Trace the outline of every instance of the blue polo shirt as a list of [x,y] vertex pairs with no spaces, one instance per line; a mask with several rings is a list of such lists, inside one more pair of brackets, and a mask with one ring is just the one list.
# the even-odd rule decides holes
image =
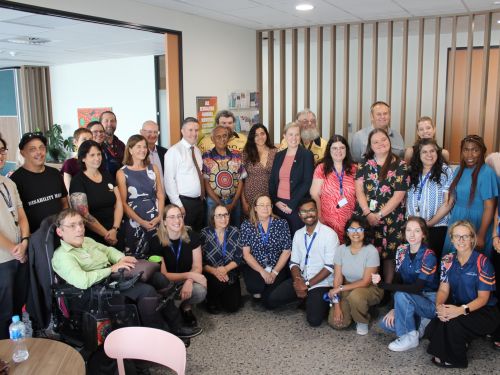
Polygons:
[[[481,254],[477,251],[473,251],[471,256],[464,266],[461,266],[457,258],[456,254],[448,254],[443,257],[441,264],[441,282],[449,283],[452,302],[457,305],[466,304],[477,298],[479,291],[488,291],[492,292],[496,290],[495,283],[495,273],[492,265],[485,255]],[[490,294],[487,306],[494,306],[498,303],[494,292]]]
[[437,270],[437,259],[433,250],[428,249],[426,245],[422,245],[412,260],[410,256],[410,248],[409,243],[398,247],[396,255],[396,266],[395,270],[400,274],[404,284],[415,284],[417,279],[425,281],[424,291],[436,291],[439,285],[439,276]]

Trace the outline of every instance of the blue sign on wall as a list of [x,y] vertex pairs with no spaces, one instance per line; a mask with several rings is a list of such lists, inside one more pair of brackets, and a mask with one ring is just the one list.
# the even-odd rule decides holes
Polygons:
[[15,72],[12,68],[8,70],[0,70],[0,116],[17,116],[16,97],[15,83],[14,76]]

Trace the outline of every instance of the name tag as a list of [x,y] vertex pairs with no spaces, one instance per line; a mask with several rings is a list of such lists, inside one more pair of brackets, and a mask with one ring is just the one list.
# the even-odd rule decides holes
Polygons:
[[338,201],[338,207],[341,208],[347,204],[348,202],[346,198],[344,196],[342,199]]
[[370,211],[375,211],[377,209],[377,205],[378,205],[377,201],[372,199],[371,201],[370,199],[369,207]]
[[266,272],[271,273],[272,269],[272,267],[271,266],[267,266],[265,269]]

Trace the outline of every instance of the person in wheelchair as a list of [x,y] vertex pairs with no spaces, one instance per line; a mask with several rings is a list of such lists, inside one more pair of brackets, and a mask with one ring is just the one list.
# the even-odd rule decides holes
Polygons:
[[[103,281],[113,273],[117,272],[121,269],[130,270],[134,268],[137,261],[134,257],[126,256],[115,248],[101,244],[90,238],[85,236],[85,229],[83,217],[74,209],[68,208],[59,213],[56,219],[56,233],[61,239],[61,244],[54,253],[52,260],[53,269],[65,282],[79,289],[89,290],[93,286]],[[181,338],[190,338],[199,335],[203,330],[198,327],[188,327],[184,326],[179,312],[172,300],[161,304],[159,313],[160,296],[157,291],[168,287],[169,281],[158,272],[150,282],[154,286],[139,281],[129,288],[120,291],[120,295],[130,299],[136,304],[142,324],[149,327],[160,328],[164,329],[166,322],[170,332]]]

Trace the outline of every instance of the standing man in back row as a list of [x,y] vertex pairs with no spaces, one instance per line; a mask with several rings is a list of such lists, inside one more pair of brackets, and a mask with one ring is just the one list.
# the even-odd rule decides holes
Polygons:
[[[241,133],[236,133],[234,129],[235,127],[236,119],[235,115],[231,112],[227,110],[220,110],[216,115],[215,122],[215,126],[221,126],[229,129],[230,136],[228,142],[227,147],[233,152],[237,152],[241,154],[245,145],[247,141],[247,137]],[[198,145],[202,153],[212,150],[215,146],[211,134],[206,134],[200,141]]]
[[[301,145],[312,152],[314,156],[314,161],[315,165],[321,160],[323,159],[326,148],[327,141],[322,138],[317,127],[317,121],[315,113],[306,108],[298,113],[296,117],[296,122],[298,122],[300,126]],[[278,150],[285,150],[288,146],[284,137]]]
[[200,232],[203,227],[204,217],[204,210],[205,188],[204,181],[201,173],[202,165],[202,155],[199,149],[196,145],[198,138],[199,124],[197,119],[193,117],[188,117],[183,121],[181,129],[182,139],[168,150],[165,156],[164,165],[164,184],[170,202],[180,207],[181,211],[185,216],[184,221],[185,225],[191,226],[195,231]]
[[24,163],[12,174],[11,178],[16,184],[28,220],[31,234],[36,231],[45,217],[56,214],[68,207],[67,192],[60,172],[56,169],[45,165],[47,140],[43,134],[39,132],[30,132],[24,134],[21,139],[19,145],[20,152],[24,159]]
[[123,142],[114,135],[116,130],[117,122],[116,115],[111,111],[105,111],[100,115],[99,122],[103,125],[105,132],[105,139],[102,145],[103,152],[106,154],[103,159],[106,164],[106,168],[111,175],[115,178],[117,170],[121,168],[123,161],[125,146]]
[[[162,176],[164,176],[164,160],[167,149],[157,144],[159,137],[160,132],[158,124],[152,120],[148,120],[143,123],[140,133],[146,140],[149,153],[150,160],[153,165],[156,165]],[[164,183],[162,178],[162,184],[164,188]]]
[[390,106],[386,103],[382,101],[378,101],[371,105],[371,126],[363,128],[355,133],[353,136],[351,144],[351,154],[354,161],[358,163],[362,162],[364,159],[364,154],[366,151],[368,140],[368,136],[373,129],[384,129],[389,135],[392,147],[392,152],[401,158],[403,158],[405,149],[405,143],[400,133],[396,130],[390,127],[391,117]]

